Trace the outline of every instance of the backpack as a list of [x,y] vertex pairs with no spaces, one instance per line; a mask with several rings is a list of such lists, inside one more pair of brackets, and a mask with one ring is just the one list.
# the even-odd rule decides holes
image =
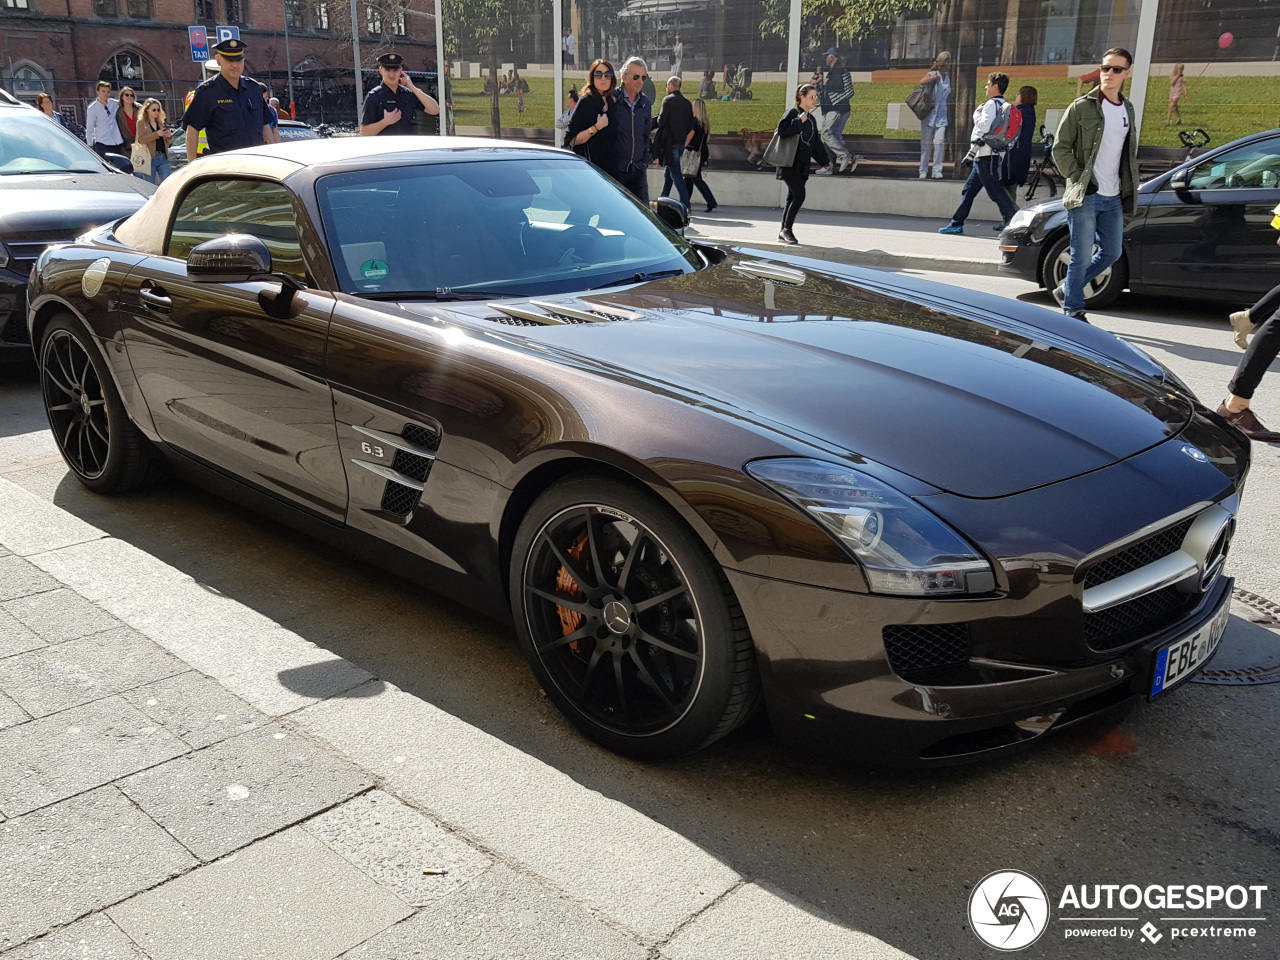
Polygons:
[[981,143],[991,149],[996,153],[1005,153],[1019,138],[1022,122],[1022,112],[1004,100],[992,129],[981,137]]

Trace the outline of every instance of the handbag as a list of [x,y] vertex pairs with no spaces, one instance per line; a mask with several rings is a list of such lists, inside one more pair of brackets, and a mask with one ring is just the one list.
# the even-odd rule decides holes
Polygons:
[[786,137],[782,137],[775,131],[770,142],[764,151],[762,165],[784,168],[788,168],[794,165],[800,137],[796,134]]
[[135,173],[141,173],[149,176],[152,172],[152,158],[149,150],[145,145],[136,142],[132,145],[130,159]]
[[682,175],[686,177],[695,178],[699,175],[701,163],[700,152],[696,150],[686,149],[681,157],[680,164],[680,171]]
[[930,92],[925,90],[923,86],[917,85],[914,89],[906,98],[905,103],[918,119],[923,120],[931,113],[934,107],[933,98]]

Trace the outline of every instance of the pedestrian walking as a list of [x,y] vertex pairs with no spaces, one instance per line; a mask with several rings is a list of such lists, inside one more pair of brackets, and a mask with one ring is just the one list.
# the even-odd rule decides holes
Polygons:
[[1177,125],[1181,126],[1183,122],[1180,105],[1186,94],[1187,80],[1185,74],[1185,64],[1177,63],[1173,68],[1170,78],[1170,88],[1167,115],[1164,126],[1169,126],[1175,111],[1177,114]]
[[118,96],[118,108],[115,115],[116,123],[121,135],[121,154],[128,156],[137,138],[136,134],[138,110],[135,91],[127,86],[120,89]]
[[695,132],[692,103],[681,93],[682,79],[673,75],[668,79],[664,98],[653,137],[653,150],[656,160],[665,167],[662,197],[668,196],[673,183],[687,212],[691,210],[690,188],[686,183],[681,168],[681,159]]
[[690,198],[695,187],[706,202],[706,212],[711,213],[718,205],[710,188],[703,177],[703,172],[709,160],[709,143],[710,127],[705,100],[699,99],[692,104],[694,119],[694,134],[686,149],[686,155],[690,152],[696,153],[699,159],[697,173],[694,177],[684,176],[689,188]]
[[1132,69],[1132,55],[1124,48],[1111,48],[1103,55],[1099,88],[1073,101],[1063,114],[1052,153],[1053,161],[1065,179],[1063,206],[1067,210],[1070,235],[1070,258],[1065,280],[1052,293],[1067,315],[1086,321],[1084,287],[1117,261],[1123,252],[1124,217],[1136,213],[1138,170],[1134,109],[1121,90]]
[[984,190],[997,206],[1005,224],[1016,214],[1016,207],[1000,181],[1000,163],[1003,150],[993,147],[989,141],[1009,128],[1012,108],[1003,97],[1009,82],[1008,75],[993,71],[987,78],[986,101],[974,111],[970,150],[963,162],[973,164],[962,190],[962,198],[949,224],[939,229],[941,234],[962,234],[964,223],[978,194]]
[[833,47],[827,50],[825,57],[825,69],[819,85],[820,105],[822,118],[821,129],[821,138],[831,159],[828,164],[816,171],[817,175],[831,175],[836,172],[835,163],[839,160],[839,173],[854,172],[858,161],[845,146],[844,131],[850,115],[854,91],[850,73],[840,60],[837,48]]
[[111,85],[105,81],[99,81],[96,85],[96,100],[88,106],[86,113],[86,143],[105,160],[108,153],[121,153],[123,138],[116,120],[119,104],[117,100],[110,98]]
[[671,75],[682,79],[682,64],[684,53],[684,45],[678,32],[674,37],[674,42],[672,50],[672,62]]
[[576,87],[571,87],[566,97],[565,108],[555,121],[555,125],[558,133],[557,146],[569,146],[567,134],[573,113],[579,101],[579,95]]
[[414,114],[419,107],[429,115],[439,115],[439,106],[436,100],[415,86],[403,67],[404,59],[399,53],[390,52],[380,55],[377,59],[381,83],[370,90],[363,103],[360,131],[360,136],[413,135],[418,132]]
[[921,153],[919,171],[919,179],[925,179],[931,175],[936,180],[944,177],[943,164],[945,153],[945,138],[948,125],[948,103],[952,88],[951,73],[951,55],[947,50],[938,54],[929,70],[920,82],[931,98],[932,110],[921,121]]
[[614,155],[615,127],[611,126],[611,113],[614,107],[615,72],[611,63],[604,59],[597,59],[591,65],[586,87],[572,115],[566,134],[566,144],[576,153],[586,159],[606,173],[612,175],[615,170]]
[[518,119],[521,125],[524,125],[525,102],[524,91],[523,87],[517,86],[517,101]]
[[264,138],[264,143],[280,143],[281,139],[278,127],[278,112],[276,108],[277,100],[269,96],[267,88],[263,87],[262,93],[265,104],[264,115],[268,122],[270,131],[269,136]]
[[788,167],[779,167],[777,176],[787,184],[788,192],[784,209],[779,239],[788,244],[798,244],[792,227],[806,197],[806,187],[811,160],[827,166],[832,162],[812,114],[818,107],[820,94],[815,84],[805,83],[795,93],[795,106],[786,113],[777,126],[776,133],[780,138],[797,137],[794,162]]
[[171,174],[171,165],[167,155],[168,148],[173,134],[166,126],[166,118],[161,104],[156,98],[148,98],[142,106],[138,123],[137,143],[148,150],[150,154],[151,172],[147,175],[135,172],[135,176],[158,185]]
[[218,74],[198,86],[182,120],[187,145],[198,144],[199,131],[205,131],[209,154],[265,144],[269,133],[261,85],[251,78],[243,76],[246,45],[238,39],[228,38],[214,46]]
[[571,29],[566,31],[563,41],[564,67],[575,67],[576,47],[576,39]]
[[38,92],[35,105],[52,120],[74,135],[83,139],[84,131],[79,125],[55,109],[54,101],[50,95],[43,92]]
[[645,204],[649,203],[649,194],[647,169],[654,159],[651,141],[653,98],[643,91],[646,85],[652,87],[645,62],[637,57],[631,57],[623,64],[620,91],[616,92],[614,100],[617,105],[614,150],[614,178]]
[[1252,398],[1265,373],[1280,353],[1280,286],[1276,286],[1249,309],[1232,315],[1230,319],[1237,331],[1236,342],[1241,343],[1240,331],[1243,325],[1259,324],[1228,386],[1229,393],[1217,410],[1217,414],[1244,432],[1251,440],[1270,443],[1280,443],[1280,432],[1268,429],[1250,408]]
[[1036,107],[1038,103],[1038,91],[1036,87],[1027,85],[1020,88],[1012,106],[1021,113],[1021,124],[1017,138],[1005,155],[1001,169],[1001,179],[1011,200],[1016,206],[1018,189],[1025,184],[1029,174],[1034,140],[1037,127]]

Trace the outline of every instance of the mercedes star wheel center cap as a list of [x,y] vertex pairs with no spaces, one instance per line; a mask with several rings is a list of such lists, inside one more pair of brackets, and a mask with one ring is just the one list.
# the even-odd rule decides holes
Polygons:
[[610,631],[618,635],[626,633],[632,624],[627,607],[623,603],[616,601],[611,601],[605,605],[603,610],[604,620]]

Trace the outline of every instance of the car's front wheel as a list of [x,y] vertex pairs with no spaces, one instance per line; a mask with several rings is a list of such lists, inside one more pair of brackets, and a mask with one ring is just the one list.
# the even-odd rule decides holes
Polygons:
[[578,477],[556,483],[535,502],[522,522],[513,546],[509,583],[514,617],[525,655],[548,696],[587,736],[617,752],[652,759],[675,757],[699,749],[730,733],[756,710],[760,697],[752,640],[731,587],[709,552],[682,520],[655,495],[613,479]]
[[65,462],[83,485],[97,493],[116,493],[134,489],[163,475],[163,465],[151,444],[130,420],[105,364],[84,326],[73,315],[61,313],[49,322],[40,345],[39,366],[43,400],[52,432]]
[[[1111,267],[1085,286],[1084,295],[1086,311],[1105,308],[1115,302],[1128,284],[1128,269],[1126,256],[1122,255]],[[1051,292],[1065,281],[1067,269],[1070,261],[1070,234],[1064,234],[1053,243],[1046,256],[1043,271],[1044,286]]]

